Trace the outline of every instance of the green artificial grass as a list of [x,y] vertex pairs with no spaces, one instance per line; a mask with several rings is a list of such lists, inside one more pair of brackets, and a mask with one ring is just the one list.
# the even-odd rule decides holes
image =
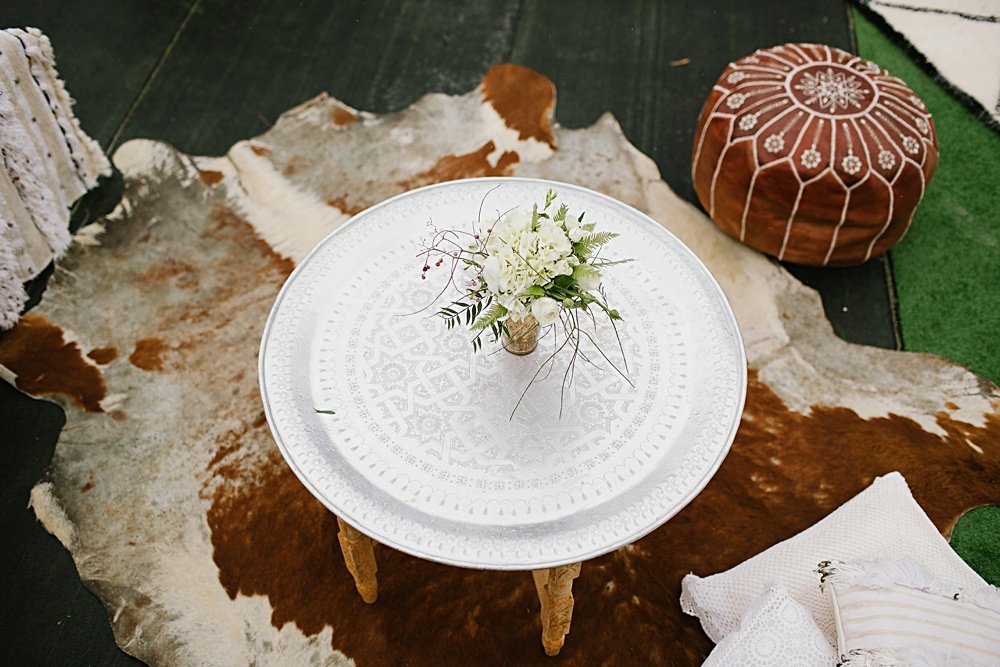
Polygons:
[[950,544],[957,553],[975,570],[992,585],[1000,586],[1000,506],[985,506],[970,511],[961,517],[954,528]]
[[854,14],[859,54],[902,78],[923,100],[933,115],[939,141],[940,161],[906,237],[891,251],[904,349],[931,353],[956,361],[995,383],[1000,383],[1000,195],[1000,135],[974,116],[966,107],[916,65],[904,51],[856,8]]
[[[859,53],[906,81],[932,111],[939,142],[940,162],[906,237],[891,251],[904,349],[931,353],[956,361],[996,383],[1000,382],[1000,216],[1000,135],[980,121],[960,102],[916,65],[902,49],[855,7],[854,16]],[[973,509],[960,518],[954,529],[951,544],[955,551],[989,583],[1000,586],[1000,505]]]

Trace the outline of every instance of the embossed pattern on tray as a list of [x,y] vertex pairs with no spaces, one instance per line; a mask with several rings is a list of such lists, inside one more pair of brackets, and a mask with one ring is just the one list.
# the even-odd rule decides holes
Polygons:
[[[727,301],[706,268],[681,242],[654,221],[619,202],[583,188],[528,179],[472,179],[414,190],[366,211],[320,243],[287,281],[270,315],[260,350],[261,391],[272,432],[288,463],[310,491],[331,510],[378,541],[418,556],[451,564],[496,569],[541,568],[590,558],[633,541],[663,523],[696,495],[720,465],[736,433],[746,388],[745,359],[738,329]],[[432,309],[408,315],[431,302],[447,277],[442,266],[420,279],[422,263],[416,256],[430,219],[441,229],[471,224],[487,192],[485,211],[495,212],[540,200],[551,185],[575,211],[587,211],[587,219],[622,235],[605,249],[607,258],[635,258],[636,262],[607,269],[604,282],[610,301],[626,320],[618,327],[634,389],[612,370],[593,345],[586,343],[570,384],[561,398],[568,353],[557,354],[552,369],[541,374],[511,419],[511,411],[539,366],[559,344],[550,331],[533,354],[518,358],[491,344],[472,354],[467,329],[447,331]],[[599,321],[587,329],[613,361],[621,359],[611,326]]]

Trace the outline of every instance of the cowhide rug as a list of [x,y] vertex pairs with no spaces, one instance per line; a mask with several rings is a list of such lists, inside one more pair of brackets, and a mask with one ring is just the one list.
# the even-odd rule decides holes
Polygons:
[[[224,158],[189,157],[157,141],[129,141],[113,157],[126,180],[126,198],[118,212],[90,229],[61,264],[42,304],[0,341],[0,362],[22,391],[61,402],[69,414],[49,475],[31,493],[36,514],[72,553],[82,579],[103,600],[122,649],[155,664],[484,665],[698,665],[713,646],[694,619],[681,614],[678,601],[682,574],[720,571],[807,527],[864,488],[876,476],[898,468],[936,524],[945,533],[966,509],[997,500],[1000,475],[1000,395],[996,386],[941,358],[850,345],[834,337],[817,295],[769,260],[718,232],[702,213],[670,192],[652,161],[632,147],[610,115],[586,129],[566,130],[551,123],[556,94],[552,82],[525,68],[503,65],[491,69],[478,89],[458,98],[432,93],[402,112],[378,116],[354,110],[325,95],[287,112],[267,134],[235,145]],[[727,461],[702,494],[667,525],[633,545],[587,563],[575,586],[577,608],[565,649],[555,661],[541,652],[537,599],[528,573],[473,571],[428,563],[379,546],[380,598],[374,606],[362,603],[338,551],[335,520],[287,470],[268,432],[257,391],[256,356],[264,320],[283,280],[313,244],[356,212],[411,187],[462,177],[514,174],[575,182],[602,191],[647,212],[681,237],[712,268],[735,308],[747,345],[751,376],[743,425]]]

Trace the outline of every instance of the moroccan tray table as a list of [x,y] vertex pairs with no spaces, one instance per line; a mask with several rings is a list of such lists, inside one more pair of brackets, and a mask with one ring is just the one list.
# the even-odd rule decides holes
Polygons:
[[[377,594],[371,539],[421,558],[466,568],[533,570],[542,605],[543,646],[551,656],[561,649],[572,611],[571,585],[583,561],[631,543],[664,523],[697,495],[720,466],[735,436],[746,395],[746,366],[741,336],[728,302],[711,274],[690,250],[654,220],[613,199],[577,186],[531,179],[505,178],[456,181],[411,191],[366,210],[322,241],[291,275],[278,297],[264,331],[259,360],[260,386],[268,422],[284,458],[303,484],[340,519],[343,554],[365,600],[373,603]],[[466,328],[447,329],[434,312],[447,275],[431,271],[421,280],[420,239],[431,236],[426,223],[456,229],[506,210],[544,200],[548,187],[602,229],[619,233],[607,258],[635,258],[634,262],[607,269],[604,282],[608,298],[625,319],[618,327],[631,386],[593,349],[562,391],[568,354],[558,354],[520,399],[538,369],[560,341],[544,330],[536,352],[520,358],[493,344],[473,353]],[[591,333],[609,358],[622,362],[613,327],[599,321]]]

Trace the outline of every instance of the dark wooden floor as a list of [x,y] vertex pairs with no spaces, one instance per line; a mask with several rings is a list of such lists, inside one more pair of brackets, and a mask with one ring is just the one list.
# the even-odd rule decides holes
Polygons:
[[[729,61],[757,48],[792,41],[814,41],[851,49],[852,36],[847,11],[841,0],[796,3],[695,0],[606,2],[602,0],[435,2],[428,0],[383,0],[335,2],[293,2],[202,0],[92,0],[88,3],[6,0],[0,8],[0,27],[37,26],[51,37],[59,67],[84,128],[110,152],[128,138],[145,137],[166,141],[191,154],[222,154],[236,141],[263,132],[281,112],[325,90],[356,108],[379,112],[402,109],[427,92],[463,93],[475,87],[490,65],[507,60],[527,65],[552,78],[558,89],[557,120],[568,127],[586,126],[606,110],[616,114],[631,142],[656,161],[666,181],[684,198],[694,201],[689,172],[690,148],[698,111],[717,75]],[[65,418],[58,406],[26,398],[0,381],[0,524],[6,537],[0,547],[0,655],[3,664],[116,665],[135,662],[116,648],[101,603],[81,585],[66,550],[40,528],[27,504],[29,491],[47,466]],[[887,262],[878,259],[855,269],[826,271],[789,267],[803,280],[819,289],[836,332],[850,341],[898,347]],[[671,62],[683,59],[690,64],[674,67]]]

